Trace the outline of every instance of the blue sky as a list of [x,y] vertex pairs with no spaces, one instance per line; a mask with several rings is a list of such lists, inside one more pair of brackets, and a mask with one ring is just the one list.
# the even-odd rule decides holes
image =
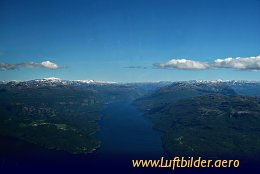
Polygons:
[[[249,80],[260,80],[260,63],[257,57],[260,53],[260,0],[148,0],[67,0],[22,0],[0,0],[0,62],[3,67],[0,71],[0,80],[24,80],[49,77],[57,77],[70,80],[75,79],[91,79],[103,81],[129,82],[144,81],[171,81],[200,79]],[[48,61],[60,67],[58,69],[50,67],[42,63]],[[206,68],[194,68],[195,63],[207,64]],[[215,59],[221,59],[223,63],[215,65]],[[224,60],[228,57],[232,57],[232,61]],[[243,57],[237,61],[236,57]],[[250,57],[254,57],[253,62]]]

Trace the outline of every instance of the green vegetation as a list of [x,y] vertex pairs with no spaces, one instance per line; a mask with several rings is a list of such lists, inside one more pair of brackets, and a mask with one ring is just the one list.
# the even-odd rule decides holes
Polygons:
[[162,132],[162,139],[165,150],[171,155],[218,157],[256,158],[258,158],[260,153],[260,128],[260,99],[256,97],[250,97],[235,95],[229,88],[228,90],[231,95],[226,94],[223,90],[218,90],[219,92],[201,92],[189,85],[182,89],[186,93],[181,96],[179,92],[174,93],[173,91],[179,91],[181,88],[175,86],[167,87],[161,89],[150,96],[145,97],[141,99],[136,100],[136,104],[145,111],[146,115],[150,118],[154,124],[154,128]]
[[100,96],[92,90],[77,90],[69,88],[65,89],[58,88],[44,89],[34,88],[36,89],[28,89],[24,90],[12,89],[1,92],[0,101],[0,116],[1,122],[0,129],[1,135],[12,136],[40,145],[47,148],[67,151],[71,153],[87,153],[91,152],[100,146],[100,142],[93,137],[94,133],[100,129],[96,121],[100,119],[98,112],[101,107],[101,103]]

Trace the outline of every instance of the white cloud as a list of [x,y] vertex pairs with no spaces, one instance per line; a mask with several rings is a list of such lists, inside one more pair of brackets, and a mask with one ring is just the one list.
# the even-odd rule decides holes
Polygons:
[[60,68],[60,66],[50,61],[44,61],[40,63],[30,62],[28,62],[13,64],[0,63],[0,70],[4,71],[7,70],[13,70],[21,68],[41,68],[52,69],[56,69]]
[[158,67],[159,68],[171,68],[176,69],[193,70],[203,70],[209,68],[209,64],[206,62],[201,62],[192,60],[184,59],[173,59],[165,63],[161,64],[155,64],[154,66]]
[[48,61],[43,61],[45,62],[41,62],[41,65],[45,68],[52,69],[56,69],[60,67],[56,64],[52,62]]
[[231,58],[231,57],[223,59],[215,59],[213,63],[207,62],[203,62],[185,59],[173,59],[165,63],[159,64],[154,64],[155,67],[165,69],[169,68],[175,69],[194,70],[202,70],[212,68],[226,68],[242,70],[247,70],[260,71],[260,54],[259,56],[253,57],[249,57],[241,58],[243,57]]
[[231,57],[224,59],[217,59],[215,60],[213,65],[212,66],[220,68],[230,68],[242,70],[260,70],[260,55],[255,57],[250,57],[240,58],[242,57],[232,58]]

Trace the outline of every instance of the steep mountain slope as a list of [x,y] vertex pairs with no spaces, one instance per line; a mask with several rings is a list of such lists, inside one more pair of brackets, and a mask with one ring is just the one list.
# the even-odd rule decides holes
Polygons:
[[197,96],[193,98],[184,100],[168,105],[161,111],[153,113],[153,120],[157,129],[165,132],[164,138],[164,147],[170,154],[187,155],[192,155],[212,157],[257,157],[260,152],[260,142],[258,138],[260,135],[260,131],[259,127],[260,123],[260,100],[253,97],[230,96],[215,94]]
[[163,87],[151,95],[137,100],[135,102],[153,122],[154,128],[162,132],[162,139],[164,148],[170,155],[189,156],[222,157],[253,158],[258,158],[260,151],[260,142],[258,138],[260,135],[260,97],[241,96],[236,94],[227,83],[197,82],[183,82],[181,83],[175,83],[169,86]]

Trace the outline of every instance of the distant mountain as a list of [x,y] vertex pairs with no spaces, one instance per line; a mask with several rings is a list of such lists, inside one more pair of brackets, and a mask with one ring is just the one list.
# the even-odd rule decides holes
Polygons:
[[228,85],[238,93],[238,94],[248,96],[260,96],[260,83],[258,82],[234,82],[232,83],[228,83]]
[[1,84],[5,84],[10,86],[11,87],[22,87],[27,88],[38,87],[42,87],[47,86],[49,87],[54,86],[52,87],[61,86],[69,86],[67,85],[74,86],[79,86],[98,85],[104,85],[117,84],[114,82],[105,82],[90,80],[62,80],[58,78],[52,77],[50,78],[39,79],[24,81],[8,81],[0,83]]
[[143,82],[125,83],[121,83],[105,81],[85,80],[63,80],[59,78],[53,77],[49,77],[51,78],[35,79],[36,80],[18,81],[14,80],[8,81],[0,81],[1,88],[1,86],[19,88],[28,88],[49,87],[64,87],[68,86],[73,87],[77,87],[104,86],[133,86],[144,89],[145,90],[153,90],[159,87],[161,87],[172,83],[170,82],[163,81],[157,82]]
[[140,105],[145,109],[154,108],[152,109],[157,109],[168,103],[176,102],[177,101],[181,99],[184,99],[197,96],[204,94],[216,94],[214,93],[229,95],[235,95],[236,93],[231,87],[224,83],[206,82],[190,81],[186,81],[188,82],[175,82],[169,85],[161,87],[150,95],[148,95],[135,101],[140,107]]
[[38,79],[33,80],[21,81],[12,80],[10,81],[0,81],[0,85],[6,85],[12,87],[22,87],[27,88],[48,86],[49,87],[54,86],[52,87],[61,86],[84,86],[107,85],[130,86],[137,86],[144,89],[149,90],[153,90],[159,87],[167,86],[163,90],[170,90],[171,86],[175,86],[179,88],[179,89],[187,87],[187,88],[191,87],[191,89],[200,90],[206,92],[208,89],[208,92],[219,92],[216,90],[222,90],[227,93],[232,92],[225,89],[220,89],[220,87],[231,87],[236,93],[244,95],[260,95],[260,91],[256,89],[258,89],[260,85],[260,81],[237,81],[233,80],[229,81],[217,80],[195,80],[189,81],[171,82],[167,81],[149,82],[122,83],[102,81],[88,80],[63,80],[59,78],[53,77]]
[[252,96],[260,96],[260,82],[258,81],[248,81],[244,80],[240,81],[233,80],[227,81],[220,80],[212,81],[203,80],[201,81],[189,81],[192,83],[198,83],[211,84],[215,83],[216,84],[224,84],[230,87],[237,93],[241,95]]

